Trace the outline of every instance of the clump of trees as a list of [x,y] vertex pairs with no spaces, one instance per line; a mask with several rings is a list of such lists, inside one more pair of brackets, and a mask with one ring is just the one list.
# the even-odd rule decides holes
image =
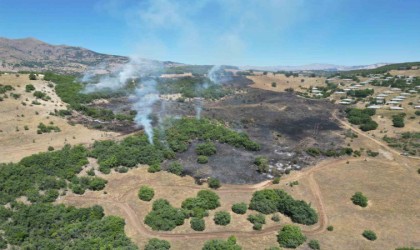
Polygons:
[[366,207],[368,204],[368,198],[365,196],[360,192],[356,192],[351,198],[352,202],[356,205],[358,205],[362,207]]
[[205,229],[205,222],[203,218],[198,218],[195,217],[191,218],[190,224],[192,229],[196,231],[204,231]]
[[258,168],[258,172],[263,173],[267,173],[269,170],[269,162],[267,158],[263,156],[259,156],[255,158],[254,163],[257,167]]
[[377,112],[373,109],[364,109],[350,108],[346,110],[347,117],[349,122],[355,125],[359,125],[359,128],[364,131],[367,131],[374,130],[379,126],[376,122],[372,120],[371,116],[372,116]]
[[181,176],[184,170],[184,167],[178,162],[174,162],[170,164],[167,170],[167,171],[176,175]]
[[339,157],[345,155],[350,155],[353,153],[353,149],[348,147],[332,149],[323,150],[319,148],[314,147],[310,147],[306,149],[306,153],[314,157],[322,155],[322,156],[331,157]]
[[138,195],[139,199],[144,201],[148,201],[152,200],[154,196],[154,192],[153,188],[152,188],[148,186],[143,186],[139,188]]
[[204,143],[198,144],[195,151],[198,155],[209,156],[216,154],[217,150],[215,144],[212,142],[206,142]]
[[[125,223],[123,219],[113,216],[104,216],[103,208],[99,206],[95,206],[88,208],[83,208],[67,207],[63,205],[39,204],[25,205],[21,203],[13,202],[10,209],[0,207],[0,213],[2,217],[0,228],[4,233],[3,235],[5,242],[23,249],[29,249],[33,248],[42,249],[56,249],[64,246],[70,249],[96,249],[100,248],[121,249],[138,249],[124,233],[124,227]],[[54,237],[54,235],[59,235],[59,237]]]
[[361,98],[366,98],[368,96],[373,95],[374,91],[373,89],[362,89],[360,90],[351,90],[347,92],[347,95],[354,97]]
[[405,126],[404,120],[405,114],[405,113],[401,114],[400,114],[392,116],[392,118],[393,126],[396,127],[400,128]]
[[262,229],[262,225],[266,223],[265,219],[265,215],[264,215],[260,213],[256,214],[253,214],[248,216],[247,220],[250,221],[253,225],[253,229],[256,230],[260,230]]
[[231,220],[231,215],[226,211],[220,211],[216,212],[213,219],[216,225],[220,225],[224,226],[229,224]]
[[226,240],[220,240],[218,239],[206,241],[202,249],[203,250],[227,250],[239,250],[243,249],[237,244],[236,239],[233,235]]
[[61,129],[57,126],[50,125],[46,125],[43,123],[39,123],[37,133],[40,134],[45,133],[49,133],[53,131],[56,132],[61,132]]
[[365,230],[362,234],[365,238],[371,241],[373,241],[377,239],[376,233],[371,230]]
[[0,164],[1,171],[0,172],[0,204],[5,204],[12,201],[21,196],[27,196],[30,201],[37,203],[54,201],[55,194],[60,190],[69,187],[78,191],[77,193],[83,193],[86,189],[95,190],[100,190],[105,187],[106,181],[97,177],[77,177],[77,175],[88,162],[87,158],[88,152],[83,146],[73,146],[67,145],[62,148],[64,149],[36,154],[23,158],[19,163]]
[[153,238],[149,240],[144,249],[145,250],[169,250],[171,247],[169,242],[165,240],[161,240],[156,238]]
[[25,91],[28,92],[34,91],[35,89],[34,85],[30,84],[27,84],[25,87]]
[[288,194],[284,191],[280,189],[267,189],[263,190],[254,192],[253,196],[250,203],[249,208],[260,212],[264,214],[268,214],[276,212],[280,212],[291,218],[293,222],[307,225],[311,225],[315,224],[318,220],[318,216],[315,210],[309,204],[304,201],[300,200],[295,200]]
[[214,192],[209,190],[200,190],[197,194],[197,196],[192,198],[188,198],[182,202],[182,206],[181,207],[187,211],[190,216],[194,217],[203,218],[203,217],[208,215],[207,209],[208,210],[212,210],[220,206],[220,199],[218,195]]
[[181,209],[176,208],[172,207],[168,201],[164,199],[159,199],[153,202],[152,211],[145,216],[144,223],[149,226],[154,230],[159,231],[169,231],[173,230],[177,226],[183,225],[184,221],[187,217],[185,212]]
[[232,208],[231,208],[234,213],[239,214],[245,214],[247,211],[248,207],[246,203],[242,202],[243,203],[236,203],[232,205]]
[[208,182],[208,186],[213,189],[218,189],[221,185],[220,180],[216,179],[217,178],[210,177],[207,182]]
[[306,238],[302,233],[299,227],[292,225],[286,225],[278,232],[277,239],[277,240],[281,247],[290,248],[296,248],[302,244],[306,241]]

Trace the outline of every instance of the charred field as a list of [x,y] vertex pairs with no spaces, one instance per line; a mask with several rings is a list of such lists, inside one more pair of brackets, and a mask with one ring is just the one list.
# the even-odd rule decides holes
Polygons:
[[[218,120],[233,130],[246,133],[250,138],[261,145],[261,151],[253,152],[216,142],[217,154],[209,157],[208,164],[198,164],[195,148],[199,141],[195,140],[190,142],[190,147],[186,152],[178,153],[175,158],[184,166],[184,174],[190,175],[197,179],[209,177],[218,178],[222,183],[237,184],[257,183],[294,170],[298,170],[315,163],[320,159],[304,153],[307,147],[315,147],[325,149],[335,148],[342,145],[344,141],[340,133],[341,128],[332,118],[332,113],[338,106],[326,101],[304,99],[292,93],[279,93],[247,87],[249,79],[238,77],[228,83],[227,86],[234,87],[236,91],[232,94],[217,100],[211,100],[200,98],[190,98],[182,101],[162,98],[153,105],[152,120],[155,128],[159,125],[159,120],[163,117],[195,117],[197,101],[202,105],[202,117]],[[89,119],[90,124],[98,124],[104,128],[127,134],[141,130],[134,122],[120,121],[105,122]],[[118,112],[129,112],[131,103],[128,97],[117,97],[95,105]],[[259,173],[254,161],[257,156],[265,156],[269,161],[269,171],[265,173]],[[161,167],[166,168],[173,161],[165,161]]]

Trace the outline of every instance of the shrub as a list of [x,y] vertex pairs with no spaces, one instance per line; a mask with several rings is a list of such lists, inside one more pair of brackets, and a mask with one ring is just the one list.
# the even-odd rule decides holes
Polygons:
[[181,207],[189,212],[193,217],[197,217],[201,218],[208,215],[206,210],[211,210],[216,208],[220,206],[219,198],[216,193],[213,192],[209,190],[201,190],[197,193],[197,197],[192,198],[188,198],[182,202],[182,206]]
[[197,159],[197,162],[200,164],[204,164],[208,163],[208,157],[203,155],[199,155]]
[[400,115],[394,115],[392,120],[394,128],[395,127],[396,127],[400,128],[405,126],[404,119],[404,117]]
[[279,184],[280,182],[280,177],[275,177],[272,181],[273,184]]
[[335,228],[331,225],[330,224],[327,228],[328,231],[333,231],[334,229]]
[[149,201],[153,199],[154,195],[154,191],[151,187],[147,186],[143,186],[139,189],[138,194],[139,199],[143,200],[144,201]]
[[271,220],[275,222],[279,222],[280,220],[280,216],[278,214],[274,214],[271,218]]
[[254,215],[249,215],[247,219],[249,221],[254,224],[256,223],[265,224],[265,216],[262,214],[252,214]]
[[229,213],[225,211],[219,211],[215,213],[214,217],[214,221],[216,225],[220,225],[224,226],[229,224],[231,220],[231,217]]
[[360,192],[356,192],[352,197],[351,199],[354,204],[357,205],[361,206],[362,207],[366,207],[368,205],[368,201],[367,197],[366,197]]
[[237,203],[232,205],[232,211],[237,214],[245,214],[247,210],[247,204],[242,202],[243,203]]
[[302,244],[306,241],[306,238],[302,233],[299,227],[292,225],[286,225],[278,232],[277,239],[277,240],[281,247],[290,248],[295,248]]
[[177,162],[173,162],[169,167],[167,171],[171,173],[175,174],[179,176],[181,176],[184,170],[183,166],[181,164]]
[[216,154],[216,147],[214,143],[210,142],[205,142],[207,143],[202,143],[197,145],[196,150],[195,150],[198,155],[209,156]]
[[232,236],[227,239],[229,240],[221,240],[215,239],[217,240],[212,240],[206,241],[202,249],[203,250],[241,250],[242,248],[238,245],[236,243],[236,238],[233,236]]
[[87,174],[90,176],[95,176],[95,172],[93,168],[91,168],[91,169],[87,171]]
[[166,231],[170,231],[176,227],[183,224],[186,217],[185,213],[180,209],[172,207],[168,201],[163,199],[159,199],[153,202],[152,211],[145,216],[144,223],[151,227],[154,230]]
[[254,230],[258,231],[262,229],[262,224],[257,222],[253,224],[253,230]]
[[35,74],[34,73],[30,73],[29,76],[29,80],[36,80],[37,79]]
[[153,239],[150,239],[144,249],[147,250],[169,250],[171,247],[169,242],[165,240],[161,240],[156,238],[151,238]]
[[48,151],[54,151],[54,147],[50,146],[48,147]]
[[208,186],[213,189],[218,189],[221,185],[220,181],[218,179],[214,178],[209,178],[208,181]]
[[25,88],[26,92],[30,92],[34,90],[35,90],[35,89],[34,85],[30,84],[26,85]]
[[161,168],[159,164],[153,164],[148,167],[148,172],[151,173],[155,173],[161,171]]
[[262,156],[258,156],[254,161],[254,164],[258,167],[258,171],[261,173],[265,173],[268,172],[269,168],[269,163],[267,158]]
[[377,239],[377,237],[375,233],[376,232],[374,232],[370,230],[365,230],[362,234],[365,238],[371,241],[373,241]]
[[205,223],[204,219],[200,218],[193,217],[190,222],[191,228],[196,231],[204,231],[205,229]]
[[254,192],[249,208],[260,212],[264,214],[268,214],[276,212],[280,212],[291,218],[293,222],[308,225],[313,225],[318,221],[318,217],[316,211],[307,203],[303,201],[299,200],[295,200],[288,194],[284,191],[279,189],[268,189]]
[[277,87],[277,83],[276,82],[272,82],[271,85],[273,87]]
[[311,240],[308,244],[309,248],[312,249],[316,250],[320,250],[320,245],[318,241],[316,240]]

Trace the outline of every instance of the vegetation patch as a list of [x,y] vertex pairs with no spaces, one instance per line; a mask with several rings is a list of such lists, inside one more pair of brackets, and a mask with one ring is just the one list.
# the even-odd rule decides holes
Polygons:
[[243,203],[237,203],[232,205],[232,211],[237,214],[245,214],[247,212],[247,208],[248,208],[247,204],[242,202]]
[[372,120],[371,116],[375,115],[376,111],[373,109],[364,109],[350,108],[346,110],[346,112],[348,120],[351,124],[358,125],[361,130],[366,131],[374,130],[379,126],[376,122]]
[[207,209],[208,210],[212,210],[220,206],[220,199],[218,195],[214,192],[209,190],[200,190],[197,194],[197,196],[192,198],[188,198],[182,202],[182,208],[186,210],[191,217],[203,218],[203,217],[208,215]]
[[277,239],[277,240],[281,247],[290,248],[296,248],[302,244],[306,241],[306,238],[302,233],[299,227],[292,225],[286,225],[278,232]]
[[220,211],[216,212],[213,219],[216,225],[220,225],[224,226],[229,224],[231,221],[231,215],[226,211]]
[[186,215],[183,210],[172,207],[168,201],[163,199],[159,199],[154,201],[152,211],[145,216],[144,223],[149,226],[156,231],[171,231],[176,227],[184,224],[184,220],[186,219]]
[[142,186],[139,190],[138,195],[139,199],[144,201],[148,201],[152,200],[154,196],[154,192],[153,188],[152,188],[148,186]]
[[222,240],[218,239],[206,241],[202,249],[203,250],[240,250],[243,248],[236,243],[236,239],[233,235],[226,240]]
[[351,199],[354,204],[357,205],[361,206],[362,207],[367,207],[368,203],[368,200],[366,196],[365,196],[360,192],[356,192],[352,197]]
[[276,212],[280,212],[291,218],[292,222],[308,225],[312,225],[318,222],[318,216],[315,210],[309,204],[304,201],[300,200],[295,200],[288,194],[284,191],[280,189],[267,189],[263,190],[254,192],[253,196],[250,203],[249,208],[260,212],[264,214],[268,214]]

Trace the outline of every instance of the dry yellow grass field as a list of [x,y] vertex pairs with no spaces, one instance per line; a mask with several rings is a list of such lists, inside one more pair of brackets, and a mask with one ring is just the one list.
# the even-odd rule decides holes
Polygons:
[[[265,75],[261,74],[258,72],[253,76],[247,76],[247,78],[251,80],[255,83],[249,86],[251,87],[278,92],[282,92],[288,88],[292,88],[295,90],[300,91],[304,88],[308,88],[311,86],[321,86],[325,85],[326,78],[322,77],[301,77],[303,76],[295,77],[291,76],[287,77],[283,74],[274,74],[270,72]],[[273,87],[272,84],[274,82],[276,83],[276,87]]]
[[410,70],[391,70],[390,73],[392,75],[400,75],[413,76],[420,77],[420,69],[414,69]]
[[[81,125],[77,125],[73,126],[67,123],[66,119],[60,117],[49,115],[56,109],[66,109],[66,104],[61,101],[55,93],[53,88],[48,87],[46,81],[40,80],[34,80],[30,81],[27,74],[20,74],[18,78],[15,74],[2,74],[0,77],[0,84],[13,86],[16,89],[6,93],[9,97],[0,102],[0,113],[1,117],[0,122],[0,162],[13,162],[18,161],[25,156],[44,151],[50,146],[57,149],[62,147],[66,144],[91,144],[95,140],[115,138],[119,134],[88,129]],[[25,91],[26,84],[33,84],[37,90],[44,92],[52,99],[48,101],[38,100],[42,105],[32,105],[31,103],[36,99],[33,95],[33,92],[29,93]],[[41,122],[48,125],[52,122],[61,129],[61,132],[54,132],[42,134],[37,134],[37,127]],[[16,100],[10,96],[10,92],[22,95]],[[28,130],[24,130],[24,126],[28,126]],[[26,107],[21,103],[26,102]]]

